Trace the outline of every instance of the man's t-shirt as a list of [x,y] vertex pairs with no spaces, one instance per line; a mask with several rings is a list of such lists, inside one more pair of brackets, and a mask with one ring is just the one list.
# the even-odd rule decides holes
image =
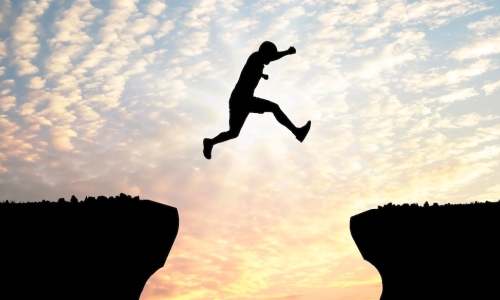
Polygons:
[[255,88],[256,88],[263,73],[264,66],[263,61],[260,57],[261,54],[257,52],[253,52],[248,59],[233,90],[229,103],[230,108],[237,106],[244,105],[244,101],[252,101]]

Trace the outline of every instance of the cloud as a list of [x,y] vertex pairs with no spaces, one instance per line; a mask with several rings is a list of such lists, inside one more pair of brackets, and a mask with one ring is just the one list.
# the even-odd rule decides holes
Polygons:
[[30,78],[29,82],[27,86],[32,89],[42,89],[45,85],[45,80],[38,76]]
[[456,90],[448,94],[439,97],[428,99],[427,98],[423,100],[421,100],[425,103],[430,103],[438,101],[438,102],[443,103],[452,103],[456,101],[462,101],[467,99],[478,95],[474,88],[463,88],[465,89]]
[[37,154],[32,152],[34,148],[33,137],[25,133],[23,129],[13,120],[8,117],[8,115],[0,115],[0,131],[3,133],[0,136],[0,173],[7,172],[7,166],[2,166],[2,161],[7,161],[12,167],[12,159],[14,158],[23,160],[24,162],[32,160],[37,158]]
[[58,20],[54,22],[55,33],[53,38],[49,40],[49,44],[52,50],[50,55],[45,61],[46,76],[49,78],[61,75],[70,72],[74,70],[74,63],[88,48],[94,39],[85,31],[88,26],[90,26],[98,15],[102,14],[102,10],[93,7],[89,0],[77,0],[72,4],[70,8],[61,13]]
[[208,50],[208,46],[210,38],[210,33],[207,31],[195,31],[190,36],[182,41],[183,46],[179,50],[180,53],[185,56],[196,56],[201,54]]
[[165,21],[162,24],[154,37],[156,38],[160,38],[166,35],[172,30],[176,27],[175,26],[173,22],[169,20]]
[[[358,10],[359,6],[353,7],[346,5],[332,5],[332,8],[319,14],[318,19],[321,23],[327,26],[332,26],[337,24],[360,25],[364,25],[369,23],[374,20],[373,13],[369,15],[365,15],[363,7]],[[373,2],[372,4],[368,4],[373,7]]]
[[251,18],[245,18],[232,23],[228,23],[227,26],[231,28],[229,29],[236,32],[241,32],[241,31],[245,32],[249,32],[250,30],[255,28],[259,23],[259,21],[255,19]]
[[17,74],[21,76],[26,75],[34,74],[38,73],[39,69],[38,67],[34,65],[28,60],[17,60],[16,63],[18,67],[18,69]]
[[0,11],[0,30],[2,30],[7,24],[7,20],[9,17],[11,13],[12,5],[10,0],[0,0],[0,7],[2,7],[2,9]]
[[479,34],[483,35],[489,31],[492,30],[494,31],[498,29],[500,25],[500,16],[489,15],[480,20],[481,21],[472,22],[467,25],[468,29],[472,30]]
[[194,77],[199,75],[200,73],[204,73],[213,71],[214,69],[213,65],[208,61],[202,61],[198,63],[184,69],[182,75],[185,79],[191,79]]
[[417,92],[421,92],[428,88],[451,85],[461,83],[461,82],[470,80],[475,77],[499,67],[493,61],[486,59],[482,59],[474,62],[463,68],[459,68],[445,72],[438,72],[434,69],[427,73],[418,73],[410,75],[403,79],[407,90]]
[[0,41],[0,60],[6,57],[7,57],[7,49],[5,41]]
[[375,49],[374,47],[369,47],[367,48],[361,49],[357,49],[353,51],[351,51],[347,53],[346,54],[347,57],[360,57],[370,55],[374,53]]
[[[137,8],[135,4],[138,1],[134,0],[125,0],[121,1],[114,1],[111,9],[108,14],[104,19],[104,26],[100,28],[99,33],[100,38],[101,36],[101,45],[105,45],[120,42],[118,38],[122,35],[123,31],[127,26],[127,22],[133,13],[137,12]],[[148,22],[146,21],[144,25],[148,26]],[[96,45],[97,47],[100,45]]]
[[367,28],[364,32],[364,33],[357,37],[357,41],[363,42],[374,39],[379,38],[380,38],[386,34],[387,32],[387,30],[386,29],[374,26],[373,27]]
[[152,0],[154,1],[149,2],[146,7],[146,11],[151,14],[151,15],[156,16],[160,15],[167,7],[167,5],[162,1],[156,0]]
[[148,17],[136,19],[128,26],[127,31],[130,32],[135,35],[141,35],[147,33],[152,30],[156,28],[158,25],[158,23],[156,19],[148,16]]
[[54,127],[50,127],[49,131],[51,135],[52,140],[52,144],[56,150],[61,151],[68,151],[74,148],[71,142],[71,138],[77,136],[76,132],[67,127],[63,127],[53,126]]
[[352,75],[363,78],[372,78],[379,75],[383,72],[392,72],[396,67],[407,64],[409,61],[425,59],[429,54],[429,49],[423,32],[411,30],[403,30],[403,31],[391,34],[395,39],[395,41],[385,46],[382,50],[380,55],[375,59],[366,61],[361,69]]
[[305,9],[301,6],[296,6],[294,7],[289,9],[284,13],[283,17],[289,19],[298,18],[296,17],[302,16],[306,13]]
[[155,42],[152,36],[150,35],[148,35],[143,37],[138,41],[139,45],[143,46],[153,46]]
[[490,15],[479,21],[469,23],[467,27],[480,37],[475,38],[473,42],[454,50],[451,54],[452,57],[458,60],[472,59],[495,54],[500,53],[500,36],[498,31],[496,30],[500,24],[500,17]]
[[261,13],[266,12],[266,13],[273,12],[278,8],[284,5],[292,2],[292,0],[280,0],[276,1],[268,0],[259,0],[258,2],[254,4],[255,7],[257,12]]
[[497,117],[491,116],[483,116],[476,113],[471,113],[463,115],[457,117],[453,116],[448,116],[441,119],[432,126],[435,128],[450,128],[457,129],[476,126],[483,122],[492,120],[497,119]]
[[[157,79],[155,86],[157,87],[155,92],[148,93],[155,98],[147,100],[150,103],[148,104],[158,108],[171,109],[178,106],[181,100],[185,99],[187,95],[187,87],[183,80],[175,79],[174,80],[161,78],[163,79]],[[199,71],[196,66],[190,71],[194,72],[189,75],[189,78],[194,75],[197,75]],[[168,74],[168,71],[165,72]]]
[[7,111],[12,108],[16,106],[16,98],[13,96],[0,96],[0,109],[4,111]]
[[50,40],[50,44],[55,46],[60,43],[83,44],[90,42],[93,39],[82,29],[92,24],[92,22],[98,15],[103,14],[101,10],[93,6],[89,0],[75,0],[68,10],[64,11],[60,20],[54,22],[54,27],[57,28],[57,34]]
[[207,23],[213,19],[209,16],[216,11],[216,0],[198,0],[196,4],[195,4],[190,12],[186,14],[186,19],[184,25],[188,27],[192,27],[200,29],[207,27]]
[[481,57],[500,53],[500,36],[490,38],[478,41],[455,50],[451,54],[452,57],[458,60],[473,59]]
[[13,122],[9,120],[8,116],[4,115],[0,115],[0,125],[2,128],[2,132],[7,136],[11,135],[20,129],[20,127],[16,124]]
[[[266,40],[275,40],[278,38],[283,39],[281,36],[287,33],[287,29],[294,20],[292,19],[303,15],[303,7],[294,7],[294,8],[287,10],[284,14],[274,18],[270,23],[270,25],[264,30],[262,34],[247,41],[246,46],[247,44],[246,51],[252,51],[258,48],[261,43]],[[287,14],[290,17],[286,17]]]
[[424,22],[429,24],[430,28],[434,29],[449,23],[450,21],[459,17],[465,16],[490,9],[490,8],[483,3],[469,0],[461,0],[457,1],[453,0],[445,0],[437,2],[426,0],[412,2],[406,6],[406,13],[410,21],[417,23]]
[[232,12],[238,12],[238,6],[242,6],[243,4],[244,3],[240,0],[218,0],[218,5],[219,5],[227,11]]
[[500,81],[499,81],[487,84],[485,84],[482,88],[483,91],[484,89],[485,94],[488,95],[492,94],[494,91],[500,88]]

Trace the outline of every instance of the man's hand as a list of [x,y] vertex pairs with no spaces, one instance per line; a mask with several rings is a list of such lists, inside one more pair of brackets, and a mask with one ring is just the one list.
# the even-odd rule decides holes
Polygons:
[[293,54],[297,53],[296,52],[296,50],[292,45],[291,48],[290,46],[288,50],[287,50],[290,55]]
[[269,76],[266,74],[262,74],[262,78],[266,80],[268,80]]

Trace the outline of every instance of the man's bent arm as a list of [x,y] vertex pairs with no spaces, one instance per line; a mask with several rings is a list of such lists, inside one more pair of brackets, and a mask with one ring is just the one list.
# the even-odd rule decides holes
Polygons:
[[275,56],[271,59],[271,61],[275,61],[287,55],[295,54],[296,52],[295,48],[294,47],[290,47],[289,49],[285,51],[277,52]]

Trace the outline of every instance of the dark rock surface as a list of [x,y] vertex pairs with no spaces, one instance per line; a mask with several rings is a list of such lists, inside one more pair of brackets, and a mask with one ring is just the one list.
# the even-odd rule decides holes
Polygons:
[[138,300],[146,282],[152,274],[164,265],[178,232],[179,218],[176,208],[147,200],[141,200],[120,193],[120,196],[107,198],[102,196],[96,198],[90,197],[83,201],[79,201],[74,197],[68,202],[61,198],[58,202],[14,203],[0,203],[0,226],[2,230],[0,241],[0,299],[60,299],[70,300],[75,299]]
[[382,278],[383,289],[381,300],[436,299],[500,299],[500,289],[498,289],[500,264],[500,242],[498,236],[500,229],[500,201],[462,205],[436,205],[430,206],[426,203],[422,208],[416,205],[395,206],[391,204],[361,213],[352,217],[350,223],[351,234],[364,259],[376,267]]

